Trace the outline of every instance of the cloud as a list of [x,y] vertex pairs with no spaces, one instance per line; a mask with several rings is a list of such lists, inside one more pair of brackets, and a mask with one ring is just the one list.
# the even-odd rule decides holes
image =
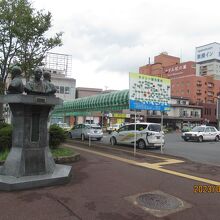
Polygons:
[[183,61],[194,60],[195,52],[195,47],[216,41],[220,41],[220,24],[219,1],[215,0],[205,1],[206,0],[194,1],[189,0],[181,1],[171,0],[167,1],[161,0],[150,1],[142,0],[135,1],[131,0],[113,0],[109,1],[97,0],[90,1],[88,0],[74,1],[64,0],[60,1],[44,0],[35,0],[34,4],[38,9],[43,8],[52,12],[53,20],[53,27],[50,32],[54,32],[64,31],[63,40],[63,46],[59,48],[55,48],[53,52],[70,54],[73,58],[73,76],[78,80],[77,85],[83,86],[88,84],[87,78],[92,85],[109,84],[108,88],[116,86],[111,79],[117,80],[117,75],[119,79],[125,80],[129,72],[138,72],[139,67],[148,63],[148,57],[153,61],[153,57],[157,55],[161,52],[166,51],[171,55],[181,57]]

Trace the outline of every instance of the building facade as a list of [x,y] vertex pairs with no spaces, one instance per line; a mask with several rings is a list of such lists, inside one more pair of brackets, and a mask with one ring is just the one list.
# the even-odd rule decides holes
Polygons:
[[[188,99],[191,105],[202,106],[202,115],[201,113],[202,120],[207,120],[211,123],[216,123],[216,107],[217,95],[220,90],[220,82],[215,75],[211,74],[202,74],[198,75],[196,70],[197,66],[196,62],[191,61],[180,63],[176,57],[170,56],[163,53],[153,59],[156,61],[160,60],[160,63],[157,62],[153,64],[149,64],[145,66],[140,67],[139,70],[140,73],[149,75],[158,76],[171,79],[171,96],[175,97],[186,98]],[[205,115],[206,110],[208,105],[210,105],[211,113],[211,115]],[[169,65],[174,62],[176,64]],[[169,56],[169,60],[167,57]]]
[[196,75],[198,76],[202,76],[206,75],[208,76],[212,76],[216,79],[220,79],[220,44],[216,42],[197,47],[196,48]]

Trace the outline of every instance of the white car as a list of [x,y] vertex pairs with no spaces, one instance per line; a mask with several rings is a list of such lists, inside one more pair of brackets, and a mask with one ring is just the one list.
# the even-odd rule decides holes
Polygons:
[[111,145],[122,144],[127,144],[129,145],[134,144],[135,132],[136,132],[136,139],[137,147],[141,149],[143,149],[149,146],[156,147],[164,146],[165,141],[164,140],[164,134],[162,130],[161,132],[161,125],[156,123],[136,123],[136,131],[135,130],[135,124],[131,123],[124,126],[123,126],[116,131],[113,132],[111,136],[110,141]]
[[57,125],[62,128],[66,131],[68,131],[72,128],[66,123],[58,122]]
[[93,139],[101,140],[103,138],[103,134],[102,130],[100,126],[96,124],[77,124],[79,125],[75,125],[69,132],[69,137],[72,138],[79,138],[83,141],[90,138]]
[[107,131],[109,134],[114,131],[116,131],[123,125],[121,124],[114,124],[112,125],[108,127],[107,126]]
[[182,135],[182,139],[183,137],[184,141],[193,140],[200,142],[205,141],[219,141],[220,137],[220,131],[219,131],[213,126],[207,126],[203,125],[205,126],[197,126],[193,128],[190,132],[184,132]]

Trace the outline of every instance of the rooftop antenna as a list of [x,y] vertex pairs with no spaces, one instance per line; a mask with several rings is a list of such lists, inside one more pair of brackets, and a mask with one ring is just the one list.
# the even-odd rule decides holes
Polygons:
[[150,64],[150,56],[148,59],[148,64]]

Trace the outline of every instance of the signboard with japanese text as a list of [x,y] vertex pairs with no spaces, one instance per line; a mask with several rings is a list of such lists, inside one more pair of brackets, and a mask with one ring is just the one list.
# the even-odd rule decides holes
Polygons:
[[134,73],[130,73],[129,76],[129,103],[130,109],[139,110],[148,110],[165,111],[169,111],[170,109],[171,93],[171,83],[170,79],[140,74]]
[[220,60],[220,44],[215,42],[216,43],[213,43],[202,46],[196,48],[196,62],[201,62],[214,59]]

